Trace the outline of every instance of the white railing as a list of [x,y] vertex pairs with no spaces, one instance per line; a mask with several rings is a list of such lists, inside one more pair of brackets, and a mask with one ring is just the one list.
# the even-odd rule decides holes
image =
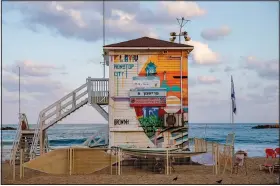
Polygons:
[[[103,139],[105,142],[104,146],[105,145],[109,144],[108,143],[108,140],[106,136],[107,132],[103,129],[98,131],[97,131],[85,141],[82,145],[83,146],[92,147],[101,145],[100,143]],[[97,141],[96,138],[99,137],[99,138]]]
[[89,77],[87,78],[88,90],[88,94],[89,104],[93,103],[100,104],[108,104],[109,100],[109,79],[107,78],[93,78]]
[[11,150],[10,159],[10,165],[14,165],[13,164],[15,160],[15,157],[18,149],[18,145],[20,140],[21,131],[21,127],[22,117],[20,113],[19,118],[20,118],[19,120],[18,127],[16,133],[15,138],[13,142],[13,145]]
[[35,130],[34,132],[34,136],[32,140],[32,144],[30,150],[30,159],[34,159],[36,155],[37,148],[39,139],[37,138],[39,138],[40,126],[40,116],[39,116],[37,121],[37,125]]

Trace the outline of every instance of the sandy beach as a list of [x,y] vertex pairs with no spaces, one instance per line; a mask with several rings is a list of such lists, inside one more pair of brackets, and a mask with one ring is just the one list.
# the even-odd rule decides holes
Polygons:
[[[222,184],[276,184],[277,173],[269,174],[268,171],[259,171],[258,165],[263,163],[265,159],[263,158],[247,158],[248,175],[246,177],[244,169],[241,169],[238,174],[232,174],[228,171],[223,175],[214,175],[212,171],[212,166],[192,165],[175,166],[175,171],[171,175],[157,174],[139,169],[124,166],[123,169],[122,175],[109,175],[109,171],[105,170],[93,174],[87,175],[51,175],[27,169],[25,169],[25,177],[20,180],[19,177],[19,168],[17,165],[16,180],[12,181],[12,168],[6,163],[2,163],[2,184],[216,184],[216,181],[223,179]],[[172,181],[175,177],[179,178],[175,181]]]

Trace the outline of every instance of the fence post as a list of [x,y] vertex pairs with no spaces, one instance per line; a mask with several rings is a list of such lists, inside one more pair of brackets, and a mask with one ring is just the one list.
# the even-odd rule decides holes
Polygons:
[[194,150],[196,153],[196,140],[197,139],[193,138],[194,144]]
[[231,146],[231,174],[233,173],[233,169],[234,155],[234,146]]
[[118,160],[117,173],[117,175],[120,175],[120,150],[118,147],[117,153],[118,151],[118,156],[117,154]]
[[70,146],[69,151],[69,166],[70,164],[69,171],[69,175],[72,175],[72,149]]
[[23,175],[22,171],[23,172],[22,166],[24,165],[22,165],[23,163],[23,150],[21,147],[20,152],[20,179],[22,179]]
[[214,143],[212,143],[212,153],[213,167],[213,173],[215,173],[215,163],[216,165],[215,156],[216,156],[215,153]]
[[110,172],[112,176],[112,154],[113,152],[111,148],[110,153]]
[[76,148],[73,148],[72,151],[72,173],[75,174],[74,167],[75,162],[74,155],[74,149]]
[[118,173],[118,149],[115,149],[116,155],[116,165],[115,163],[116,176]]
[[120,176],[122,173],[122,150],[120,148]]
[[166,152],[166,159],[167,157],[166,164],[166,174],[169,175],[169,158],[168,149]]

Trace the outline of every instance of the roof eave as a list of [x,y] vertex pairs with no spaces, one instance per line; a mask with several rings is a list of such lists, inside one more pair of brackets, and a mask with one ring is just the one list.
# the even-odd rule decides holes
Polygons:
[[103,47],[103,49],[108,50],[168,50],[166,49],[173,50],[192,50],[195,48],[192,46],[189,46],[185,47]]

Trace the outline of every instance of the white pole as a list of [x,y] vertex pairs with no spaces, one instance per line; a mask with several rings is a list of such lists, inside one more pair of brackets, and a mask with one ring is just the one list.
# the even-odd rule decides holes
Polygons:
[[18,68],[19,70],[19,121],[20,119],[21,108],[20,107],[21,107],[20,103],[21,105],[20,101],[20,97],[21,99],[20,94],[20,65]]
[[183,91],[182,93],[183,89],[183,85],[182,76],[183,78],[182,68],[183,64],[182,66],[183,55],[182,57],[183,53],[181,53],[180,69],[180,75],[181,75],[180,79],[181,93],[180,91],[181,97],[181,116],[183,119],[183,106],[182,108],[183,100]]

